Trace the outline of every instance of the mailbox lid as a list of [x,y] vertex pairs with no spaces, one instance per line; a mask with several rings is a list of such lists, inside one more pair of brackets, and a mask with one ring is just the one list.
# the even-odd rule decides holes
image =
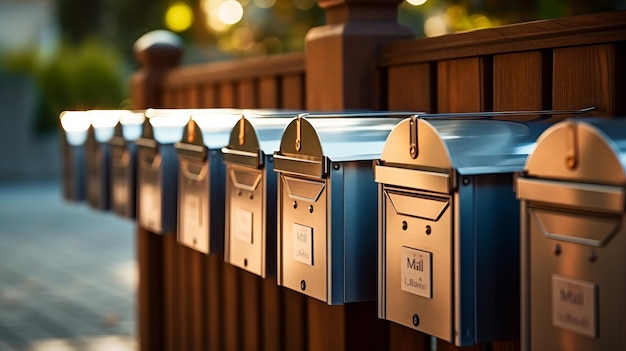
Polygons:
[[[550,124],[543,122],[527,122],[475,119],[442,119],[407,118],[399,123],[388,136],[381,157],[381,163],[398,167],[447,171],[453,170],[461,174],[468,175],[506,173],[521,171],[528,155],[534,148],[537,138]],[[416,156],[412,158],[411,151],[412,143],[416,149]]]
[[231,130],[228,143],[222,150],[225,161],[251,167],[261,167],[264,161],[264,155],[271,155],[278,150],[283,133],[287,124],[291,122],[291,118],[266,117],[264,118],[249,118],[241,117]]
[[91,124],[90,118],[86,111],[63,111],[59,116],[62,128],[63,128],[66,139],[69,145],[74,146],[83,146],[87,138],[87,131]]
[[386,139],[390,131],[402,119],[395,117],[356,117],[342,118],[338,116],[322,116],[327,118],[314,118],[315,116],[296,117],[288,124],[281,138],[280,148],[275,154],[275,170],[304,174],[319,177],[324,177],[328,173],[326,159],[335,162],[365,161],[379,158]]
[[545,131],[538,139],[536,149],[529,157],[525,165],[525,170],[528,177],[607,185],[620,186],[626,186],[626,120],[618,119],[580,119],[560,122]]

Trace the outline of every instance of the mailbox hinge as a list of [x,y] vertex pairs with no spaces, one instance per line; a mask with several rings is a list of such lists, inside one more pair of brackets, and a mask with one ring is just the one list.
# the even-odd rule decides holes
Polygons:
[[578,153],[577,146],[578,142],[577,137],[577,127],[576,123],[569,122],[567,129],[567,139],[565,164],[568,169],[573,170],[578,166]]
[[410,155],[412,159],[416,159],[418,156],[419,151],[418,148],[418,138],[417,134],[418,130],[418,117],[414,115],[410,117],[410,124],[409,126],[410,132],[409,138],[410,136],[410,147],[409,149]]
[[238,139],[239,145],[244,145],[245,141],[245,120],[243,114],[239,121],[239,132]]

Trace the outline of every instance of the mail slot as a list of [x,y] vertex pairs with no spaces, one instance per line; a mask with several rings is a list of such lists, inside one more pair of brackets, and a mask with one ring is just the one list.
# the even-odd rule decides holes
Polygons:
[[175,144],[179,159],[179,191],[178,204],[179,208],[178,229],[178,242],[193,249],[204,253],[217,252],[223,252],[224,232],[225,171],[222,155],[220,149],[227,144],[232,127],[241,116],[241,111],[235,110],[222,110],[216,109],[194,114],[185,127],[182,139]]
[[278,259],[277,278],[278,284],[332,305],[376,299],[376,188],[371,167],[373,160],[379,157],[388,133],[401,119],[395,117],[308,118],[298,116],[289,123],[282,136],[279,149],[274,155],[274,170],[278,172]]
[[157,234],[173,233],[176,229],[177,210],[178,168],[178,160],[174,144],[181,140],[185,126],[189,120],[191,114],[190,110],[157,110],[149,109],[145,111],[146,119],[143,124],[142,136],[136,142],[138,149],[138,193],[139,201],[137,213],[140,226]]
[[273,170],[273,154],[279,147],[283,131],[295,114],[290,114],[291,118],[241,118],[232,128],[227,146],[222,149],[226,170],[225,261],[259,276],[276,276],[276,241],[277,175]]
[[547,127],[547,123],[525,123],[508,121],[464,118],[421,118],[414,116],[402,121],[390,134],[385,144],[380,161],[375,164],[375,179],[379,186],[379,317],[431,335],[461,347],[481,342],[518,338],[519,333],[519,206],[513,188],[513,174],[522,170],[528,152],[532,150],[538,135]]
[[137,148],[135,143],[138,138],[141,137],[143,125],[145,118],[143,111],[119,110],[119,121],[115,127],[114,134],[110,141],[111,155],[111,207],[113,212],[123,217],[132,218],[136,218],[136,204],[137,160]]
[[535,351],[548,350],[589,351],[626,349],[624,330],[626,323],[626,306],[623,302],[626,295],[626,287],[623,270],[626,265],[626,157],[626,121],[622,120],[566,120],[545,131],[538,140],[535,151],[529,156],[522,175],[517,180],[517,194],[521,202],[522,302],[522,349]]
[[61,130],[62,135],[61,139],[61,143],[63,155],[63,194],[65,199],[69,201],[84,201],[86,197],[85,160],[85,143],[87,139],[87,131],[91,124],[89,117],[85,111],[65,111],[60,114]]

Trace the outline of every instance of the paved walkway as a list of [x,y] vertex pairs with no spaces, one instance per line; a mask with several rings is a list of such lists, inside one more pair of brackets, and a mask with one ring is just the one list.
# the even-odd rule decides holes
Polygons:
[[116,351],[135,350],[135,306],[136,266],[134,258],[134,223],[110,213],[98,212],[88,207],[87,203],[68,203],[63,201],[58,183],[0,184],[0,351],[79,351]]

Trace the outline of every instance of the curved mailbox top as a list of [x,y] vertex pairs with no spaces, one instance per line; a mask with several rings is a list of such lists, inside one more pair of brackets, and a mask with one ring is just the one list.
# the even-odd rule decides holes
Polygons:
[[65,134],[66,139],[69,145],[76,146],[80,146],[84,144],[87,138],[87,131],[91,124],[90,118],[86,111],[63,111],[59,116],[62,128]]
[[205,159],[207,155],[207,149],[218,149],[226,145],[230,131],[237,121],[241,118],[241,113],[235,114],[213,114],[193,115],[184,128],[182,138],[175,145],[176,149],[179,154],[194,158]]
[[[246,165],[259,168],[263,166],[265,155],[271,155],[278,150],[280,144],[281,138],[286,126],[291,122],[292,118],[274,118],[270,117],[260,118],[249,118],[241,117],[231,129],[228,144],[222,150],[225,160],[229,162]],[[292,113],[289,117],[293,117]]]
[[379,158],[386,139],[389,133],[396,124],[402,120],[395,114],[389,113],[388,117],[382,117],[386,114],[378,114],[374,117],[353,117],[343,118],[339,116],[325,115],[301,117],[294,118],[287,126],[282,136],[279,150],[274,154],[276,170],[299,173],[322,177],[328,173],[328,160],[336,162],[373,160]]
[[620,186],[626,186],[626,120],[620,119],[582,119],[561,121],[545,131],[539,138],[534,152],[529,156],[525,166],[526,173],[528,177]]
[[381,164],[408,168],[437,170],[454,170],[463,175],[503,173],[522,171],[527,155],[533,150],[537,138],[550,124],[543,122],[520,122],[497,120],[458,118],[423,118],[411,117],[400,122],[389,135],[381,155]]
[[118,122],[115,126],[113,136],[109,142],[114,145],[124,146],[128,140],[128,142],[133,142],[140,138],[142,134],[143,124],[145,120],[145,115],[143,111],[120,110],[120,117]]

